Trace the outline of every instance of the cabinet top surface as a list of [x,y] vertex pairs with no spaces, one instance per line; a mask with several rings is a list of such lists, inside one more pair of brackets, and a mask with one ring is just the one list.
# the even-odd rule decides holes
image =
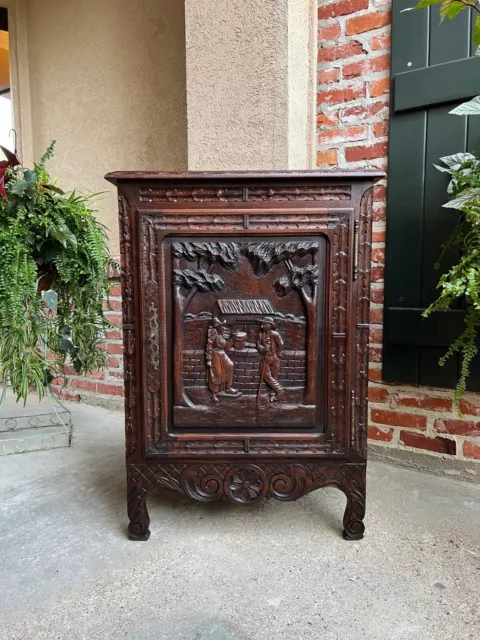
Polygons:
[[376,181],[385,177],[385,173],[377,170],[364,171],[352,170],[313,170],[297,171],[285,170],[283,171],[231,171],[209,172],[194,171],[190,172],[127,171],[119,171],[106,174],[105,179],[114,184],[120,181],[187,181],[191,180],[198,181],[212,180],[217,181],[245,181],[260,180],[264,181],[281,180],[327,180],[360,181],[364,180]]

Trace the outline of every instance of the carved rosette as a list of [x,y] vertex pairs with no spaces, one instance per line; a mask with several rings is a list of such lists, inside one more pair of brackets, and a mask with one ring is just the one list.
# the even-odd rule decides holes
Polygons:
[[124,357],[125,418],[126,440],[126,452],[127,458],[135,452],[138,442],[138,436],[135,415],[137,396],[136,376],[134,371],[136,346],[134,328],[135,317],[134,308],[134,289],[133,276],[134,272],[133,255],[133,231],[132,210],[127,198],[120,192],[118,197],[119,211],[121,272],[123,325]]
[[226,474],[224,485],[225,495],[233,501],[246,504],[256,502],[265,496],[267,490],[268,484],[266,476],[263,470],[258,465],[251,465],[238,468],[234,467]]
[[369,187],[363,194],[360,205],[357,285],[358,289],[357,305],[356,360],[357,380],[355,393],[356,393],[355,407],[356,411],[356,447],[362,455],[366,455],[368,412],[368,367],[369,333],[370,293],[370,272],[372,245],[372,224],[371,215],[373,200],[373,187]]

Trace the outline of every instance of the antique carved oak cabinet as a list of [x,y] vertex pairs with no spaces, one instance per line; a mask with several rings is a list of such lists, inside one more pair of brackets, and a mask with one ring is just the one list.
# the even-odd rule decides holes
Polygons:
[[226,497],[237,503],[253,503],[267,497],[290,501],[323,486],[336,486],[345,493],[344,538],[361,539],[364,531],[372,189],[380,173],[299,172],[183,173],[120,172],[108,174],[107,179],[118,186],[121,247],[129,533],[131,539],[144,540],[150,537],[146,495],[155,487],[168,487],[203,502]]

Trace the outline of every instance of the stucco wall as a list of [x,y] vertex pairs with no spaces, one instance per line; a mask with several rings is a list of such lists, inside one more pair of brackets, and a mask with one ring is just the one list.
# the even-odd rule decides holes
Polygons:
[[28,42],[33,154],[37,159],[52,139],[57,139],[56,154],[50,165],[51,173],[59,177],[64,187],[94,192],[107,192],[99,204],[99,215],[110,231],[112,254],[118,254],[115,189],[102,179],[107,171],[125,169],[144,169],[185,170],[187,165],[184,10],[183,3],[176,0],[111,0],[104,2],[93,0],[26,0],[26,25]]
[[311,0],[210,0],[185,0],[189,169],[196,170],[268,169],[305,168],[311,165],[310,146],[314,133],[309,111],[309,90],[314,84],[310,71],[313,59],[310,54],[311,28],[313,21]]

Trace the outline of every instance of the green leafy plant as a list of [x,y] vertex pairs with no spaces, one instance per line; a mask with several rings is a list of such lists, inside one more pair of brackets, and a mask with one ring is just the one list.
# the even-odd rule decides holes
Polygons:
[[[478,353],[477,338],[480,322],[480,162],[477,156],[469,153],[461,153],[441,158],[444,166],[435,165],[438,170],[451,174],[451,179],[447,189],[449,200],[443,207],[459,210],[461,214],[457,227],[449,240],[443,246],[440,258],[435,267],[440,269],[440,262],[447,249],[454,247],[460,248],[460,257],[457,263],[446,273],[441,276],[438,286],[441,292],[439,296],[424,313],[425,318],[437,311],[445,311],[456,307],[458,303],[466,304],[465,319],[465,328],[462,334],[455,339],[439,362],[442,367],[448,358],[455,353],[459,353],[461,357],[461,366],[454,397],[456,403],[465,392],[472,361]],[[480,2],[473,0],[421,0],[417,5],[405,11],[439,5],[440,22],[447,18],[453,20],[461,11],[470,10],[476,13],[473,35],[473,41],[476,48],[476,56],[480,56]],[[451,114],[463,116],[470,115],[480,115],[480,95],[462,104],[451,110]]]
[[[439,362],[442,366],[452,354],[459,352],[461,356],[461,368],[454,396],[456,401],[465,393],[472,360],[478,353],[476,342],[480,321],[480,161],[472,154],[467,153],[444,157],[441,160],[445,166],[437,166],[438,169],[451,175],[451,179],[447,190],[451,198],[443,207],[456,209],[462,213],[457,227],[448,242],[443,246],[442,255],[451,247],[460,247],[460,259],[449,271],[441,276],[438,285],[441,292],[438,298],[424,313],[425,317],[436,311],[444,311],[452,308],[458,302],[466,301],[465,328],[462,334],[451,344],[446,353]],[[440,268],[440,260],[435,266]]]
[[65,375],[65,367],[70,364],[79,373],[92,372],[106,366],[106,354],[102,347],[109,324],[103,306],[109,295],[108,268],[115,265],[109,256],[107,233],[95,216],[91,197],[63,192],[48,175],[45,165],[54,152],[54,141],[33,169],[23,168],[14,154],[2,148],[8,160],[0,162],[0,376],[4,381],[9,380],[18,399],[26,400],[29,391],[37,391],[41,399],[46,385],[54,378]]

